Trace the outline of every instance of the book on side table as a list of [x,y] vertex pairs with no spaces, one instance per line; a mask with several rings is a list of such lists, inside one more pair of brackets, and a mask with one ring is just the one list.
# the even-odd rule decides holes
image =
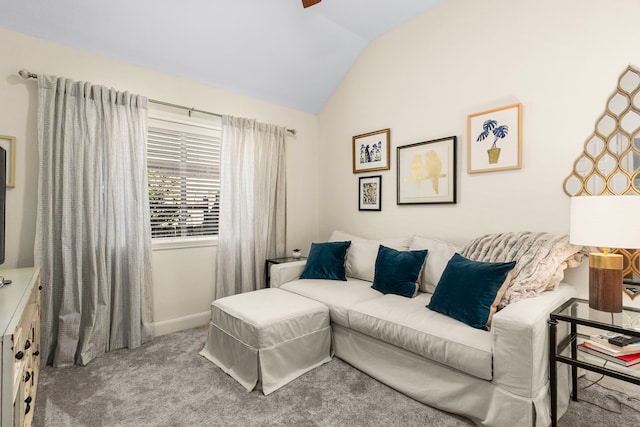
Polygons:
[[635,353],[613,355],[603,351],[601,347],[597,347],[594,342],[586,341],[578,345],[578,350],[604,359],[623,366],[629,367],[640,364],[640,351],[636,351]]
[[[636,353],[640,352],[640,338],[632,337],[613,332],[607,332],[599,334],[591,335],[589,339],[591,343],[591,347],[595,347],[596,349],[609,354],[617,356]],[[625,344],[621,345],[614,344],[621,341],[627,342]]]

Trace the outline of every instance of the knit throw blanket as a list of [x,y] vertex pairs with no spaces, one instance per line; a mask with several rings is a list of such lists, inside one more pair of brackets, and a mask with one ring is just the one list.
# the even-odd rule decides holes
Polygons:
[[461,255],[472,260],[486,262],[502,262],[517,261],[513,271],[511,282],[498,306],[499,309],[511,303],[527,298],[538,296],[543,292],[557,288],[564,277],[564,271],[567,267],[572,268],[578,266],[588,252],[586,248],[569,244],[569,236],[537,232],[510,232],[506,233],[490,234],[475,239],[468,243],[461,251]]

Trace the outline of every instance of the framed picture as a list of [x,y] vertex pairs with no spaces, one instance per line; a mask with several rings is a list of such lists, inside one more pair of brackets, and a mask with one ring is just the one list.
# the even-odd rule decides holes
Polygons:
[[397,204],[433,204],[456,203],[456,154],[457,136],[449,137],[397,147]]
[[12,188],[15,187],[15,144],[16,142],[15,137],[9,136],[0,135],[0,145],[6,152],[6,187]]
[[353,158],[353,173],[367,172],[381,170],[386,170],[390,169],[390,128],[360,135],[354,136],[352,144]]
[[359,206],[359,211],[381,211],[381,175],[376,176],[364,177],[359,178],[359,186],[358,190]]
[[467,124],[468,132],[467,138],[468,168],[468,173],[484,172],[515,169],[522,169],[522,104],[514,104],[474,114],[468,116]]

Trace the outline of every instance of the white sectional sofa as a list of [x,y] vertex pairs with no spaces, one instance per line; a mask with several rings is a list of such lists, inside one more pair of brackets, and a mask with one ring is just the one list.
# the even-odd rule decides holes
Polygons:
[[[427,308],[439,279],[453,254],[460,251],[455,246],[436,240],[417,236],[399,239],[369,240],[337,231],[332,234],[330,241],[349,240],[351,244],[345,259],[346,280],[299,279],[305,267],[305,261],[274,265],[271,270],[271,286],[279,288],[326,304],[329,308],[335,355],[362,371],[397,390],[425,404],[470,418],[479,425],[498,426],[546,426],[550,424],[550,409],[548,370],[548,320],[550,312],[577,293],[569,284],[542,284],[538,287],[555,288],[509,304],[495,314],[489,330],[478,329]],[[377,249],[380,244],[400,250],[425,249],[429,251],[421,274],[420,291],[413,299],[393,294],[384,294],[372,288]],[[568,370],[559,366],[559,415],[563,414],[567,407],[569,391]],[[567,245],[555,245],[566,250],[558,256],[579,260],[582,255],[575,248],[566,253]],[[558,281],[558,269],[562,270],[568,265],[559,261],[556,271],[543,274]],[[547,260],[553,256],[548,245],[538,256]],[[500,248],[498,257],[510,252]],[[535,247],[524,251],[529,254]],[[519,244],[512,238],[512,244]]]

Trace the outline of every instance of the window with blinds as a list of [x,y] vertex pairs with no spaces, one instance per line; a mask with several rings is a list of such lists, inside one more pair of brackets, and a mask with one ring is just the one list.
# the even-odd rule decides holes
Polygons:
[[218,232],[220,179],[220,149],[221,139],[219,127],[166,119],[150,118],[147,139],[147,159],[152,239],[196,238],[216,236]]

